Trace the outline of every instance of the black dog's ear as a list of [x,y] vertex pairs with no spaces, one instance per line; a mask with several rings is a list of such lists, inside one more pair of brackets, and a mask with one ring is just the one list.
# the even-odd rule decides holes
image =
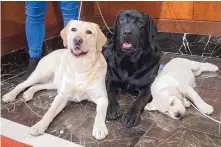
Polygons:
[[149,43],[152,43],[153,39],[157,34],[157,29],[155,24],[154,23],[153,18],[146,14],[145,15],[147,19],[147,25],[148,23],[147,28],[148,39]]
[[[116,34],[118,26],[118,22],[119,20],[118,21],[119,17],[123,11],[121,11],[117,14],[114,24],[114,30],[112,39],[111,40],[114,41],[114,45],[116,45],[115,41],[117,40],[115,40],[117,38],[117,32]],[[115,38],[114,40],[113,38]]]
[[116,27],[120,14],[124,11],[121,11],[117,14],[114,25]]

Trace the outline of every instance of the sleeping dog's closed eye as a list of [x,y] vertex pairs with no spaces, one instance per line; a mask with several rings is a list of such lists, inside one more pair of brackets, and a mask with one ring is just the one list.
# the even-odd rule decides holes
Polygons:
[[170,106],[174,106],[174,100],[172,100],[170,104]]

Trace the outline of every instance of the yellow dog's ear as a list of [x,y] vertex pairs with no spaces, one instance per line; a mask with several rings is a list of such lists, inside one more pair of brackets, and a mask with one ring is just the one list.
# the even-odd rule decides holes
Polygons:
[[183,98],[184,97],[183,93],[178,89],[180,88],[174,87],[168,87],[168,89],[171,95],[178,96],[178,97]]
[[60,35],[63,41],[64,48],[65,47],[67,47],[67,29],[70,24],[71,21],[69,21],[65,27],[61,30]]
[[98,25],[96,25],[97,35],[97,40],[96,45],[97,51],[101,52],[102,51],[102,47],[106,44],[107,40],[106,36],[105,36]]

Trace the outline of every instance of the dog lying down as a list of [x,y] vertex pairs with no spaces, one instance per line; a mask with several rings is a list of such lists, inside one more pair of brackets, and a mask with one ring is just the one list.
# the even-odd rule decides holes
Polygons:
[[175,119],[179,119],[184,115],[186,110],[185,108],[190,106],[190,102],[184,97],[186,97],[196,105],[196,107],[204,113],[209,114],[213,113],[213,107],[206,103],[202,99],[193,88],[195,85],[195,77],[206,71],[211,72],[215,72],[219,70],[217,66],[209,63],[202,63],[182,58],[175,58],[165,65],[160,74],[156,78],[153,83],[151,87],[151,93],[153,97],[153,100],[145,106],[145,110],[157,110]]
[[49,109],[40,121],[31,128],[30,133],[33,135],[38,135],[43,134],[52,121],[65,106],[69,100],[72,101],[78,102],[86,99],[97,104],[96,109],[97,113],[93,127],[93,131],[92,135],[99,140],[103,139],[108,133],[105,122],[106,114],[108,103],[107,92],[106,90],[105,79],[107,68],[106,61],[101,52],[103,47],[106,43],[107,39],[102,32],[97,24],[87,22],[71,20],[68,25],[62,30],[63,34],[67,34],[66,40],[68,49],[61,49],[53,52],[41,59],[35,70],[26,81],[18,85],[9,93],[3,96],[3,102],[10,102],[14,101],[17,95],[26,88],[30,87],[23,95],[24,100],[28,101],[32,99],[35,92],[45,89],[56,89],[58,93]]

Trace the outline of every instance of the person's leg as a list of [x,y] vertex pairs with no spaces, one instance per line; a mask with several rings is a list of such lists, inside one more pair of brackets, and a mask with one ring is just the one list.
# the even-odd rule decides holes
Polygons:
[[79,2],[77,1],[60,1],[59,4],[62,14],[64,22],[64,26],[66,26],[67,23],[72,19],[76,20],[78,19],[79,9]]
[[45,1],[27,1],[25,2],[26,14],[26,22],[25,26],[27,42],[28,42],[29,54],[29,58],[30,56],[29,62],[28,69],[25,76],[28,77],[35,69],[41,57],[42,51],[42,47],[45,35],[45,17],[47,6],[47,2]]

